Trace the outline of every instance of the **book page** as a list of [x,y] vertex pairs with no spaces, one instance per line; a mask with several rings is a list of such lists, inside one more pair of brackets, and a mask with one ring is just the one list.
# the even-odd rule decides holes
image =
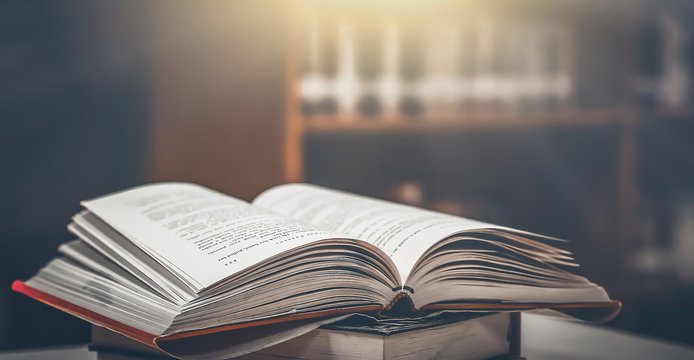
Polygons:
[[389,202],[306,184],[288,184],[275,187],[261,194],[253,203],[257,207],[273,211],[311,225],[318,229],[333,232],[345,237],[361,240],[371,243],[389,255],[399,270],[401,278],[405,281],[419,257],[431,246],[446,237],[462,231],[481,228],[503,228],[495,225]]
[[329,234],[253,206],[245,202],[197,185],[181,183],[162,183],[143,186],[83,202],[86,208],[123,235],[159,262],[171,269],[175,276],[186,280],[197,292],[237,272],[282,252],[318,240],[331,237]]

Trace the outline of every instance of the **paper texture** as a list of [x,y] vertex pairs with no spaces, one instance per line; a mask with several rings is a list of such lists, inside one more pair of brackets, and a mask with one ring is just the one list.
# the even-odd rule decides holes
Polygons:
[[398,204],[323,188],[306,184],[288,184],[278,186],[263,193],[253,202],[255,206],[273,211],[311,225],[319,229],[334,232],[345,237],[362,240],[373,244],[390,256],[398,268],[401,278],[405,281],[419,257],[431,246],[446,237],[467,230],[481,228],[502,228],[495,225]]
[[84,206],[158,261],[194,285],[194,290],[199,291],[237,272],[268,258],[290,249],[331,236],[326,233],[252,206],[245,202],[193,184],[175,183],[166,183],[144,186],[83,202]]

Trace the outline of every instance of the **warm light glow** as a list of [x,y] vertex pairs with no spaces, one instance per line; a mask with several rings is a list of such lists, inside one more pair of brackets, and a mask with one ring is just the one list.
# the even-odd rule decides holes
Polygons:
[[384,107],[384,115],[386,119],[394,120],[397,113],[397,107],[401,91],[401,81],[399,77],[399,30],[397,25],[391,23],[386,26],[384,33],[382,64],[383,64],[383,74],[380,80],[379,87],[379,91]]
[[473,84],[473,95],[475,100],[482,101],[488,101],[493,100],[499,95],[501,87],[497,79],[494,75],[483,75],[475,78]]
[[335,84],[335,91],[343,118],[350,119],[354,116],[359,87],[356,71],[356,54],[354,30],[354,26],[342,23],[338,26],[338,72]]
[[314,101],[318,100],[327,95],[328,91],[328,85],[326,81],[323,76],[318,73],[310,73],[305,76],[302,80],[300,89],[300,93],[303,98],[309,101]]
[[320,29],[317,20],[313,19],[314,20],[310,21],[307,27],[308,35],[308,55],[308,66],[311,72],[316,72],[320,71],[321,65],[321,60],[320,55],[321,51],[320,40]]
[[454,24],[448,24],[434,26],[428,35],[425,51],[425,77],[419,87],[419,94],[429,106],[430,110],[434,112],[447,112],[446,107],[450,107],[460,100],[465,90],[465,85],[458,73],[458,65],[460,61],[461,48],[460,29]]
[[319,24],[315,18],[308,22],[306,29],[307,33],[306,63],[307,67],[307,71],[302,80],[300,86],[300,94],[303,99],[313,102],[317,101],[326,96],[328,89],[327,81],[321,73],[321,54],[320,31]]

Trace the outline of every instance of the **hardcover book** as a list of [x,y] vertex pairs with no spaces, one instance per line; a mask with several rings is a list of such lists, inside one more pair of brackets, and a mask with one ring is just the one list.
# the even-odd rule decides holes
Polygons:
[[[237,358],[241,360],[262,359],[310,359],[339,360],[354,359],[375,360],[398,359],[477,360],[494,358],[508,360],[519,358],[520,338],[519,314],[506,312],[496,313],[478,313],[441,311],[424,316],[412,318],[379,318],[359,313],[347,319],[323,326],[306,334]],[[93,325],[91,350],[96,351],[98,360],[172,359],[164,353],[102,327]]]

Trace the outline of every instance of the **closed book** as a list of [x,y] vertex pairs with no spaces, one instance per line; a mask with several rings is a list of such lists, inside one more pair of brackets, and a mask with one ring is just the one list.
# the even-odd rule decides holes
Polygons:
[[[425,317],[398,319],[380,319],[360,314],[333,324],[326,325],[308,333],[273,346],[239,357],[240,359],[316,359],[337,360],[356,359],[373,360],[396,359],[402,360],[415,359],[441,359],[474,360],[494,358],[505,359],[515,358],[519,337],[518,330],[512,320],[518,313],[463,313],[439,312]],[[91,350],[96,351],[100,360],[114,360],[126,358],[145,359],[168,358],[166,353],[150,348],[138,342],[99,326],[93,326]]]

